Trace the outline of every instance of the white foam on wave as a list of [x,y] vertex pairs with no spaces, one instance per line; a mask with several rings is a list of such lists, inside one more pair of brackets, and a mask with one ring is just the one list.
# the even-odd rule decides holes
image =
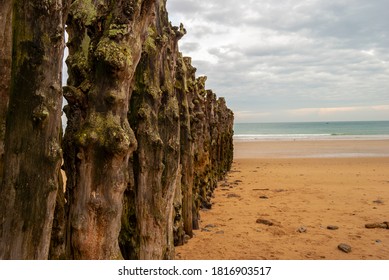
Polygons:
[[236,141],[284,141],[307,140],[389,140],[389,135],[355,135],[333,134],[237,134],[232,137]]

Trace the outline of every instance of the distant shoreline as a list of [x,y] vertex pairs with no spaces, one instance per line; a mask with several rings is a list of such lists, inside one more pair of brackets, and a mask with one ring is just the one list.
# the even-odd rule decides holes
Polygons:
[[365,122],[299,122],[277,123],[234,123],[234,141],[278,141],[317,140],[389,140],[389,121],[367,121]]
[[389,135],[342,135],[320,134],[260,134],[237,134],[233,136],[233,140],[237,142],[246,142],[269,141],[326,141],[349,140],[347,141],[354,140],[370,140],[368,141],[375,140],[389,140]]
[[344,158],[389,157],[389,137],[386,139],[336,139],[318,140],[306,139],[304,140],[300,139],[295,141],[292,139],[259,141],[240,141],[234,140],[234,159],[243,158]]

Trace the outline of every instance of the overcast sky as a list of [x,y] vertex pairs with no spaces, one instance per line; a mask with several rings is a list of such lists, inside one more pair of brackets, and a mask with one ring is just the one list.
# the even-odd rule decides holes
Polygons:
[[169,18],[175,26],[182,22],[187,30],[187,34],[180,42],[180,49],[185,56],[191,56],[198,75],[208,75],[207,86],[219,96],[224,96],[229,107],[235,112],[235,122],[319,121],[368,120],[389,120],[389,15],[389,0],[209,0],[167,0]]

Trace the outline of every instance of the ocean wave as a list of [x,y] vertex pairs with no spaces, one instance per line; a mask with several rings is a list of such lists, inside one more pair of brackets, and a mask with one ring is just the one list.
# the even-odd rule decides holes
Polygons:
[[259,141],[280,140],[323,140],[389,140],[389,135],[349,135],[337,133],[333,133],[331,134],[237,134],[233,136],[233,139],[237,141]]

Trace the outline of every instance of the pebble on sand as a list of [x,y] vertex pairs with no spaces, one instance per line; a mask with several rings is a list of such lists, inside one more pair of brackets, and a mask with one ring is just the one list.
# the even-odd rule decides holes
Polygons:
[[184,242],[185,244],[189,242],[188,241],[192,238],[188,235],[185,235],[184,238]]
[[307,232],[307,228],[304,226],[302,226],[298,228],[297,231],[297,232],[302,233],[303,233]]
[[338,249],[346,253],[350,253],[351,251],[351,246],[347,244],[343,243],[342,243],[338,245]]
[[262,219],[257,219],[256,222],[257,223],[266,225],[271,226],[274,224],[274,223],[268,220]]
[[203,228],[215,228],[218,227],[214,224],[208,224]]
[[365,224],[365,228],[371,229],[374,228],[378,228],[389,229],[389,222],[383,222],[381,223],[375,223]]
[[227,198],[240,198],[240,196],[236,194],[232,193],[231,193],[227,195]]
[[334,225],[329,225],[328,224],[327,229],[331,230],[335,230],[339,229],[339,227]]
[[383,204],[384,202],[380,199],[376,199],[378,200],[374,200],[373,203],[379,204]]

